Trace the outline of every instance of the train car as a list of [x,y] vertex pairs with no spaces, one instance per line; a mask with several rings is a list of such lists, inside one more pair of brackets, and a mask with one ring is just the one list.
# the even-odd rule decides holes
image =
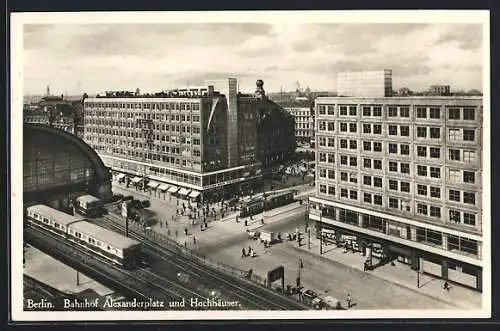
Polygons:
[[118,265],[129,268],[138,263],[142,257],[141,244],[137,241],[86,221],[79,221],[68,226],[68,239],[76,243]]
[[67,230],[68,226],[76,222],[84,220],[82,217],[74,216],[63,212],[45,205],[38,204],[26,208],[26,220],[29,225],[42,228],[46,230],[61,236],[65,237]]
[[76,212],[81,215],[91,217],[98,217],[102,215],[103,211],[103,202],[99,199],[91,195],[84,195],[77,198],[74,202],[74,207]]
[[295,201],[294,198],[294,191],[282,191],[284,192],[279,192],[268,195],[264,201],[264,210],[268,210],[289,204]]

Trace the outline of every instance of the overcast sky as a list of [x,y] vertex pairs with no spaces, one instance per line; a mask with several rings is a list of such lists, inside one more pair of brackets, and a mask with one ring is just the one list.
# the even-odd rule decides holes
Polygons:
[[482,89],[482,26],[477,24],[361,24],[195,24],[184,24],[99,24],[87,25],[65,24],[24,25],[24,94],[43,94],[48,84],[54,94],[98,93],[107,90],[134,90],[138,87],[143,91],[158,91],[179,86],[202,84],[205,79],[235,77],[239,79],[241,92],[253,92],[256,79],[263,79],[268,92],[295,90],[295,81],[314,90],[336,91],[336,73],[344,71],[393,69],[393,88],[408,87],[416,90],[426,88],[432,84],[449,84],[454,89]]

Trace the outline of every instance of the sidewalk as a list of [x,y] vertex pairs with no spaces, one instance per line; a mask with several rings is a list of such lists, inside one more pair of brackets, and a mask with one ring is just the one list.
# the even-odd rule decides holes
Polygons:
[[[408,266],[402,263],[395,261],[395,266],[387,264],[366,272],[375,276],[401,286],[462,308],[473,309],[479,309],[481,306],[482,295],[478,292],[458,285],[453,285],[450,291],[442,290],[443,281],[429,275],[423,274],[419,274],[419,288],[417,288],[417,273]],[[318,238],[311,239],[311,248],[310,250],[307,242],[300,247],[295,243],[287,245],[292,249],[301,252],[330,263],[339,263],[363,271],[363,264],[366,258],[359,253],[343,253],[343,249],[331,244],[327,246],[323,245],[323,254],[319,255],[320,243]]]

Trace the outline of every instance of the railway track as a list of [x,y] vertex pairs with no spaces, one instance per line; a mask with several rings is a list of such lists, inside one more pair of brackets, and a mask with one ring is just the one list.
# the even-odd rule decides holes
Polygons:
[[[145,269],[127,270],[111,264],[106,260],[77,246],[70,245],[61,238],[47,231],[29,228],[25,230],[25,237],[28,242],[39,249],[51,255],[72,265],[81,266],[87,271],[95,274],[96,278],[104,279],[108,282],[125,288],[128,293],[137,298],[145,301],[152,300],[160,300],[166,302],[177,302],[187,297],[194,297],[203,300],[207,298],[185,287],[163,277],[160,277],[153,273]],[[138,291],[136,287],[140,287],[143,291]],[[99,271],[105,267],[106,272]]]
[[[274,292],[266,288],[257,285],[243,278],[232,277],[223,272],[184,256],[180,250],[162,246],[158,243],[153,241],[145,234],[129,226],[129,236],[142,242],[144,246],[144,250],[149,254],[176,267],[197,280],[201,283],[219,289],[232,299],[238,301],[246,309],[273,310],[303,310],[309,308],[298,302]],[[125,234],[125,225],[122,219],[108,215],[93,220],[93,221],[107,228]]]

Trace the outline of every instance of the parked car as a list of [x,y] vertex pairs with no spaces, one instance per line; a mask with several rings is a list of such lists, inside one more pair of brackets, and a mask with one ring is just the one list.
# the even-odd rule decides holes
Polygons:
[[254,240],[255,240],[259,239],[261,234],[260,231],[249,231],[248,234],[248,238]]
[[313,300],[317,298],[318,296],[318,294],[312,290],[304,288],[299,291],[301,298],[306,304],[310,304],[311,305],[313,304]]
[[142,200],[141,203],[142,207],[144,208],[148,208],[152,205],[151,204],[149,200]]

